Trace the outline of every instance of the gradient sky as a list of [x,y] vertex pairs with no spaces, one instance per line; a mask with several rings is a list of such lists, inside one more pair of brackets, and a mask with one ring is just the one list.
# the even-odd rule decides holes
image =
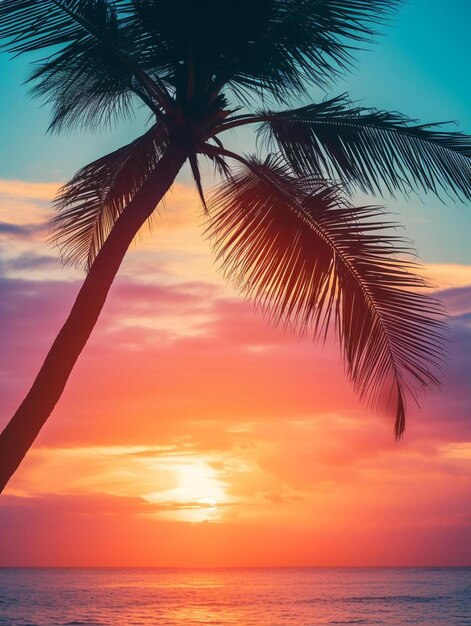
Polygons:
[[[420,409],[410,406],[407,435],[399,445],[393,441],[391,420],[361,407],[344,378],[336,347],[329,342],[324,348],[267,326],[261,316],[221,281],[202,235],[203,226],[195,194],[184,171],[150,233],[146,229],[127,257],[98,324],[51,419],[0,501],[0,565],[154,565],[158,566],[471,564],[471,267],[471,206],[412,195],[409,202],[385,200],[404,222],[449,313],[451,344],[442,389],[423,398]],[[27,61],[0,56],[3,90],[0,108],[2,147],[0,154],[0,427],[6,423],[30,385],[80,286],[81,272],[61,269],[55,250],[44,241],[51,200],[59,185],[83,164],[126,141],[142,128],[144,116],[106,133],[45,137],[49,111],[26,97]],[[410,0],[373,49],[359,55],[358,71],[332,90],[333,96],[346,90],[366,104],[400,111],[423,121],[460,120],[461,128],[471,134],[469,43],[470,3],[465,0]],[[229,141],[243,152],[250,148],[246,135]]]

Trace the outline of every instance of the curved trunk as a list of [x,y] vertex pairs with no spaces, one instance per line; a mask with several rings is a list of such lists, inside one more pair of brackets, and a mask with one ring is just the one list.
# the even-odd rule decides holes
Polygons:
[[188,155],[184,141],[172,141],[152,174],[120,216],[96,258],[81,288],[69,315],[51,348],[30,390],[11,420],[0,435],[0,493],[16,470],[46,421],[60,397],[75,363],[86,343],[102,309],[111,285],[125,254],[135,235],[152,213],[158,203],[171,186]]

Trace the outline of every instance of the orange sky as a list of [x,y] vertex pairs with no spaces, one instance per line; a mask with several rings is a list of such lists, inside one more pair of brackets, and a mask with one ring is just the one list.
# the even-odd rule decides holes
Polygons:
[[[150,235],[146,232],[127,258],[98,325],[48,425],[0,501],[0,565],[119,565],[192,566],[469,564],[471,551],[471,437],[469,385],[471,333],[471,266],[434,264],[427,268],[449,310],[453,342],[442,389],[424,398],[421,410],[411,407],[407,435],[400,444],[394,443],[390,418],[375,414],[359,404],[343,374],[336,347],[302,340],[267,326],[261,316],[217,276],[193,192],[180,183],[168,199]],[[49,215],[49,200],[58,185],[0,180],[2,331],[0,414],[4,424],[28,388],[77,291],[82,273],[60,269],[55,252],[44,243],[45,223]]]

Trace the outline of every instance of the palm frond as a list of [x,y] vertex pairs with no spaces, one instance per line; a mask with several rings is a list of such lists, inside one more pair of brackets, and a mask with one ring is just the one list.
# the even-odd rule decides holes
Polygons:
[[276,113],[260,113],[258,119],[264,120],[259,131],[268,140],[274,139],[286,159],[298,175],[323,175],[340,181],[350,189],[358,188],[365,192],[381,192],[385,188],[391,193],[398,191],[405,193],[416,187],[439,194],[448,190],[467,199],[471,198],[471,137],[458,132],[449,132],[441,129],[439,124],[419,124],[399,114],[353,106],[344,95],[318,104],[312,104],[295,110]]
[[83,36],[83,23],[86,19],[86,12],[92,7],[92,3],[79,0],[39,0],[32,2],[25,0],[4,0],[0,5],[0,38],[8,42],[2,46],[16,54],[40,50],[48,47],[59,46],[69,43]]
[[395,436],[400,437],[405,429],[405,395],[410,392],[415,398],[417,389],[438,383],[435,372],[442,352],[440,305],[421,290],[425,283],[411,271],[416,265],[403,257],[407,249],[403,241],[391,232],[396,225],[384,223],[382,209],[371,207],[354,207],[341,197],[339,188],[318,180],[297,177],[282,163],[271,158],[263,163],[251,159],[246,167],[220,185],[207,203],[211,217],[208,232],[226,276],[245,294],[255,300],[276,321],[304,332],[309,329],[316,336],[323,336],[333,325],[340,341],[347,371],[361,397],[369,402],[395,408]]
[[131,143],[91,163],[80,170],[60,191],[55,202],[58,213],[51,225],[51,239],[59,245],[65,264],[83,264],[89,269],[117,219],[155,167],[167,143],[167,135],[163,126],[157,125]]
[[52,113],[49,130],[58,132],[80,126],[92,129],[108,125],[111,121],[132,116],[134,112],[133,101],[136,92],[133,86],[134,81],[132,73],[111,55],[106,54],[100,45],[88,38],[84,41],[76,42],[57,55],[38,65],[29,78],[29,82],[33,84],[31,94],[51,106]]
[[383,24],[402,0],[275,0],[271,5],[268,21],[252,44],[244,47],[246,69],[243,65],[232,80],[261,92],[267,90],[279,100],[285,100],[293,95],[305,93],[305,83],[311,83],[323,85],[331,84],[341,72],[352,66],[354,49],[365,42],[371,42],[377,26]]
[[196,153],[194,153],[189,156],[189,161],[191,169],[196,186],[202,205],[204,209],[205,213],[207,213],[207,206],[203,188],[200,169],[198,163],[198,158]]
[[83,121],[87,123],[109,119],[111,114],[127,111],[132,93],[137,95],[161,118],[161,109],[165,107],[168,95],[156,78],[145,72],[139,60],[142,53],[137,35],[119,14],[132,3],[126,0],[38,0],[33,3],[22,0],[3,0],[0,4],[0,39],[4,42],[1,46],[16,54],[50,49],[51,55],[39,62],[29,81],[39,82],[32,92],[45,98],[54,105],[52,128]]

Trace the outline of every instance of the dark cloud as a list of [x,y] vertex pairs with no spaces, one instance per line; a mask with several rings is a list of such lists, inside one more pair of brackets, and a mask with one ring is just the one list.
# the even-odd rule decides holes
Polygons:
[[12,235],[24,238],[29,238],[33,236],[47,231],[47,224],[25,224],[21,225],[4,222],[0,222],[0,234]]
[[467,312],[471,312],[471,286],[463,287],[444,290],[437,293],[437,297],[443,301],[449,314],[453,316],[461,315]]
[[6,263],[4,263],[4,272],[13,271],[26,271],[31,270],[31,271],[48,269],[57,270],[60,266],[57,259],[54,257],[45,255],[41,256],[31,253],[25,253],[13,258]]
[[23,235],[28,234],[28,227],[4,222],[0,222],[0,234],[4,234]]

